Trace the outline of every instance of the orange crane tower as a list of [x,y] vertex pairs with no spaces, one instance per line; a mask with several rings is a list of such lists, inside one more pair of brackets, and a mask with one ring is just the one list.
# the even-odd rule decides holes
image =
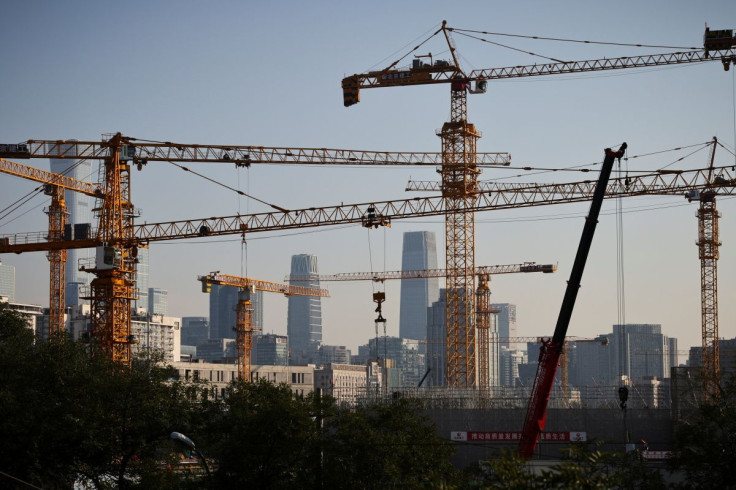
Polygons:
[[309,287],[296,286],[265,281],[244,277],[221,274],[214,272],[204,276],[198,276],[198,280],[202,283],[202,292],[210,292],[212,284],[236,287],[240,290],[238,299],[235,330],[236,334],[236,343],[238,355],[238,375],[241,380],[251,381],[251,357],[253,342],[253,332],[257,331],[252,320],[253,308],[250,295],[257,290],[280,293],[288,297],[292,295],[308,296],[329,297],[329,292],[325,289]]
[[[378,152],[332,149],[269,147],[234,145],[191,145],[167,142],[140,141],[117,133],[101,141],[46,141],[32,140],[19,144],[0,144],[0,156],[11,158],[51,158],[102,159],[104,163],[103,191],[97,196],[101,198],[101,205],[96,210],[99,220],[96,236],[73,242],[53,238],[62,236],[53,230],[63,229],[65,214],[52,205],[54,223],[50,223],[49,239],[46,243],[24,244],[21,251],[49,251],[53,267],[50,304],[53,311],[63,308],[64,302],[62,271],[67,249],[96,247],[96,265],[86,270],[95,274],[88,298],[91,302],[91,335],[105,353],[118,362],[129,363],[131,351],[130,302],[134,299],[135,271],[135,260],[139,243],[133,236],[134,209],[130,199],[130,164],[134,163],[139,170],[150,161],[229,162],[239,166],[249,166],[254,163],[283,164],[396,165],[435,165],[441,156],[436,153],[406,152]],[[483,156],[483,164],[488,165],[509,164],[508,154],[490,153]]]
[[[239,235],[262,232],[359,223],[365,226],[378,221],[389,222],[393,219],[402,219],[445,215],[445,199],[440,196],[433,197],[287,210],[281,209],[270,212],[144,224],[133,226],[132,235],[117,241],[118,246],[133,249],[153,242],[214,236]],[[665,194],[673,195],[707,188],[725,195],[736,195],[736,178],[731,166],[719,166],[711,169],[679,170],[668,170],[642,174],[628,178],[611,179],[605,197]],[[586,201],[590,199],[592,185],[590,180],[558,184],[538,185],[531,184],[511,185],[496,185],[493,190],[478,193],[473,211],[496,210]],[[74,249],[95,247],[100,243],[94,239],[65,241],[49,241],[46,233],[18,233],[0,236],[0,253],[17,253]],[[104,153],[101,148],[105,143],[90,143],[75,155],[62,153],[65,142],[34,142],[31,146],[35,158],[63,157],[76,158],[82,153],[88,158],[100,158]],[[29,159],[29,145],[16,145],[0,145],[0,157],[14,156]],[[125,340],[126,324],[118,324],[113,326],[123,334],[118,337]],[[223,161],[213,150],[208,161]],[[126,158],[130,158],[130,149],[117,149]],[[707,180],[710,174],[719,176],[711,182]],[[44,148],[53,150],[52,154],[43,154]],[[129,168],[128,163],[123,159],[122,167]],[[109,195],[103,194],[103,199],[109,199]]]
[[[475,346],[475,318],[473,273],[474,263],[474,214],[469,211],[475,208],[477,196],[477,177],[480,172],[476,163],[476,141],[481,135],[467,119],[467,93],[486,93],[488,80],[657,66],[719,60],[727,70],[731,63],[736,63],[736,52],[732,48],[736,43],[727,31],[706,32],[703,51],[568,62],[476,70],[466,73],[461,68],[450,34],[453,30],[443,20],[441,28],[431,36],[442,33],[447,43],[452,61],[437,60],[428,64],[421,61],[422,56],[416,56],[410,68],[396,69],[401,58],[382,70],[348,76],[342,80],[344,106],[348,107],[360,102],[360,89],[369,88],[450,83],[450,119],[438,134],[442,141],[443,161],[438,170],[442,177],[441,190],[445,204],[446,266],[448,270],[446,319],[448,343],[448,384],[457,387],[471,387],[476,385]],[[717,57],[710,57],[710,51],[717,52]],[[424,44],[420,43],[414,51]]]
[[[67,223],[68,214],[64,194],[67,189],[95,197],[101,197],[101,191],[96,185],[61,175],[45,171],[0,158],[0,172],[16,176],[44,184],[44,193],[51,197],[51,202],[47,210],[49,219],[48,238],[49,242],[62,242],[64,228]],[[65,305],[65,267],[67,260],[67,249],[48,250],[48,258],[50,265],[49,338],[65,329],[64,317]]]
[[[537,264],[533,261],[520,264],[481,266],[476,267],[475,273],[478,277],[478,288],[476,292],[476,302],[478,322],[476,335],[478,374],[478,386],[486,388],[490,385],[489,358],[489,349],[491,318],[491,314],[498,312],[491,307],[490,297],[491,293],[489,284],[491,275],[515,273],[528,273],[535,272],[552,273],[557,270],[557,266],[553,264]],[[447,277],[447,269],[425,269],[423,270],[408,270],[381,272],[370,272],[342,273],[331,275],[320,275],[316,278],[320,281],[351,281],[370,280],[376,282],[382,282],[395,279],[417,279],[435,277]],[[286,280],[297,281],[304,281],[314,279],[307,276],[287,276]]]

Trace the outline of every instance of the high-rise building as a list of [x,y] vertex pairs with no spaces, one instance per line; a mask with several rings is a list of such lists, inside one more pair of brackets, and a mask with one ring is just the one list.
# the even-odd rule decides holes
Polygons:
[[[399,333],[401,338],[423,340],[427,338],[427,308],[439,299],[439,278],[429,278],[425,279],[401,279]],[[437,257],[435,233],[426,231],[419,231],[415,232],[404,232],[403,237],[402,260],[402,270],[424,270],[437,268]]]
[[[518,336],[517,331],[517,314],[516,305],[505,303],[495,303],[491,305],[492,309],[498,310],[497,316],[498,336],[501,339],[506,339]],[[516,348],[515,343],[504,340],[500,340],[500,347],[504,347],[512,350]]]
[[209,338],[209,323],[206,317],[182,317],[181,341],[182,345],[195,346]]
[[149,248],[137,248],[136,267],[136,280],[137,298],[134,302],[134,311],[140,314],[146,314],[149,310],[149,272],[150,268],[149,261]]
[[271,366],[288,364],[288,341],[286,336],[271,334],[261,334],[254,337],[252,356],[252,364],[257,365],[267,365]]
[[148,288],[148,313],[151,315],[157,315],[166,316],[168,311],[168,299],[167,297],[168,293],[166,290],[159,288]]
[[442,288],[439,293],[439,298],[431,306],[427,308],[427,336],[426,367],[429,371],[428,377],[425,381],[425,385],[433,387],[445,387],[446,381],[446,289]]
[[[317,362],[318,346],[322,343],[321,297],[299,296],[294,295],[288,298],[287,333],[291,358],[290,363],[297,365]],[[291,280],[290,284],[297,286],[310,287],[319,287],[317,257],[314,255],[301,254],[291,256],[291,276],[310,277],[304,281]]]
[[[236,287],[213,284],[210,293],[209,315],[210,323],[210,339],[235,339],[235,334],[234,328],[237,320],[236,313],[238,300],[239,288]],[[253,309],[253,326],[256,331],[256,336],[263,329],[263,291],[256,290],[255,294],[251,294],[251,301]]]
[[[80,239],[87,238],[91,232],[93,198],[89,196],[70,190],[65,190],[65,197],[66,205],[69,213],[67,226],[64,231],[65,239]],[[65,277],[66,283],[66,305],[71,306],[82,304],[85,300],[81,299],[80,289],[90,284],[90,274],[79,270],[79,261],[94,257],[94,249],[69,249],[67,255],[67,261]],[[79,180],[88,181],[93,180],[92,160],[50,159],[50,171],[56,173]],[[71,155],[74,150],[73,145],[62,145],[61,150]]]
[[15,267],[13,266],[4,264],[0,260],[0,297],[6,297],[8,303],[15,303]]
[[659,324],[625,324],[623,325],[613,325],[613,334],[611,339],[612,359],[612,379],[619,379],[622,375],[635,383],[645,378],[656,377],[660,379],[669,378],[671,358],[669,350],[671,346],[667,336],[663,335]]
[[319,365],[334,364],[351,364],[351,351],[345,346],[324,345],[324,344],[319,347]]

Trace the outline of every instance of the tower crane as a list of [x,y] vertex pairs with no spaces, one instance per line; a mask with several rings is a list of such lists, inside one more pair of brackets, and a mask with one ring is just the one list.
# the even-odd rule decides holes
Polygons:
[[[436,165],[442,155],[435,153],[405,152],[377,152],[333,149],[269,147],[234,145],[193,145],[165,142],[141,141],[118,133],[100,141],[31,140],[18,144],[0,144],[0,157],[15,158],[47,158],[102,159],[104,163],[104,189],[97,192],[102,204],[97,210],[99,224],[95,236],[73,242],[54,238],[62,236],[53,230],[63,229],[65,214],[52,207],[49,237],[45,242],[40,240],[35,245],[27,242],[20,246],[20,251],[48,251],[52,264],[51,299],[52,317],[59,317],[56,311],[64,306],[63,264],[68,248],[96,248],[97,259],[94,266],[85,270],[96,274],[90,288],[91,314],[91,336],[114,361],[129,363],[131,351],[130,302],[134,299],[135,269],[138,241],[133,237],[134,209],[130,199],[130,164],[135,164],[139,170],[150,161],[228,162],[247,167],[254,163],[283,164],[396,165]],[[488,153],[481,157],[485,165],[507,165],[510,157],[502,153]],[[54,329],[61,329],[58,318],[53,318]],[[29,179],[30,172],[15,174]],[[45,178],[59,179],[51,174]],[[0,245],[10,243],[6,238]]]
[[[477,266],[475,272],[478,278],[478,288],[476,292],[476,300],[478,321],[477,326],[478,385],[483,388],[490,386],[489,361],[489,346],[491,318],[491,314],[498,311],[491,308],[490,298],[491,294],[489,284],[491,275],[516,273],[530,273],[534,272],[551,273],[556,272],[557,268],[556,264],[538,264],[534,262],[525,262],[520,264]],[[316,278],[320,281],[356,281],[369,280],[382,283],[387,280],[402,279],[421,279],[441,277],[447,277],[447,269],[424,269],[422,270],[406,270],[394,271],[342,273],[330,275],[320,275]],[[284,280],[299,281],[315,280],[309,276],[288,276]],[[379,304],[383,302],[385,295]]]
[[438,134],[441,138],[443,159],[438,171],[441,175],[441,191],[445,204],[446,266],[448,270],[446,318],[448,345],[448,382],[453,387],[471,387],[475,385],[475,315],[473,274],[474,264],[474,214],[470,211],[476,207],[479,170],[475,156],[477,140],[481,135],[467,119],[467,93],[486,93],[488,80],[659,66],[720,60],[726,70],[736,59],[733,36],[724,31],[706,31],[703,51],[567,62],[475,70],[467,73],[460,66],[457,53],[450,34],[453,30],[444,20],[441,27],[432,36],[442,33],[449,49],[451,60],[436,60],[427,64],[418,56],[410,68],[396,68],[401,59],[394,62],[385,69],[346,77],[342,80],[343,102],[346,108],[360,102],[360,89],[445,83],[450,84],[450,121],[445,123]]
[[[275,211],[260,213],[153,223],[131,226],[130,232],[112,242],[103,242],[97,238],[67,241],[49,241],[47,233],[22,233],[0,236],[0,253],[16,253],[100,247],[100,258],[104,266],[105,250],[109,250],[108,276],[114,275],[118,289],[107,289],[109,294],[118,294],[118,303],[129,302],[132,295],[132,278],[120,268],[120,255],[114,252],[125,247],[131,259],[135,249],[153,242],[214,236],[239,235],[277,230],[284,230],[355,223],[365,225],[368,215],[385,220],[445,215],[446,211],[445,201],[442,196],[388,201]],[[682,195],[686,192],[707,188],[725,195],[736,194],[736,176],[730,166],[715,166],[711,169],[668,170],[639,175],[625,179],[611,179],[605,197],[628,196],[653,194]],[[493,191],[478,192],[474,206],[467,212],[507,209],[585,201],[590,199],[590,180],[538,186],[531,184],[496,186]],[[102,309],[101,313],[93,314],[91,319],[97,329],[115,330],[114,344],[122,348],[122,352],[113,349],[113,337],[108,335],[102,347],[119,361],[129,361],[130,319],[123,314],[110,315],[111,302],[99,301],[91,305]],[[108,149],[114,157],[106,159],[106,166],[117,168],[117,173],[122,174],[128,187],[129,162],[119,157],[128,158],[119,137],[115,146],[111,143]],[[38,144],[37,158],[57,157],[63,145],[50,146],[58,153],[44,154],[39,150],[45,146]],[[99,191],[105,200],[113,200],[111,194],[117,187],[107,186],[112,191]],[[0,144],[0,157],[8,156],[7,144],[5,151]],[[118,205],[118,212],[131,209],[130,205]],[[88,150],[86,158],[100,158],[101,151],[93,156]],[[108,169],[108,179],[112,179],[116,172]],[[99,229],[93,232],[94,237],[104,236]],[[719,176],[708,182],[708,174]],[[104,298],[104,292],[97,292],[97,298]],[[100,221],[100,227],[108,226],[105,221]],[[29,155],[26,147],[22,155]],[[118,259],[114,268],[114,256]]]
[[306,296],[329,297],[329,292],[325,289],[276,283],[244,277],[221,274],[214,272],[204,276],[198,276],[198,280],[202,283],[202,292],[210,292],[212,284],[235,287],[239,288],[238,301],[236,311],[236,343],[238,355],[238,375],[241,380],[251,381],[251,357],[253,342],[253,332],[257,330],[252,321],[253,309],[251,296],[256,290],[281,293],[288,297],[294,295]]
[[[102,193],[96,185],[14,162],[0,158],[0,172],[16,176],[44,184],[44,193],[51,197],[51,202],[47,210],[49,219],[48,242],[61,242],[64,238],[63,233],[67,222],[68,214],[64,194],[67,189],[94,197],[101,197]],[[65,267],[67,260],[67,249],[48,250],[48,259],[50,263],[50,271],[49,338],[64,330],[65,290]]]

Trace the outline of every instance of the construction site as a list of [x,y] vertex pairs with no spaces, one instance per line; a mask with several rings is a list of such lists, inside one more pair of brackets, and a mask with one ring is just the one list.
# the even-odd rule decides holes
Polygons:
[[[539,141],[552,161],[518,162],[508,151],[481,151],[481,127],[474,124],[473,100],[491,96],[500,83],[652,71],[671,81],[680,71],[661,72],[666,68],[700,65],[698,78],[713,79],[736,72],[736,38],[732,30],[706,27],[697,47],[637,45],[652,54],[565,60],[551,57],[529,64],[470,69],[457,39],[489,44],[493,32],[462,29],[444,21],[375,70],[346,75],[328,87],[348,112],[357,111],[374,126],[399,122],[412,109],[392,98],[397,113],[369,108],[387,92],[422,92],[422,103],[448,115],[445,120],[433,120],[436,151],[396,151],[209,143],[204,138],[187,143],[114,132],[95,140],[42,138],[37,134],[0,144],[0,180],[8,188],[30,182],[45,195],[44,226],[34,231],[0,228],[0,257],[44,262],[49,340],[69,330],[66,272],[70,250],[92,251],[78,268],[92,279],[79,295],[89,306],[85,335],[93,351],[129,367],[143,339],[132,323],[152,320],[137,316],[134,304],[143,289],[135,283],[140,254],[161,248],[172,255],[175,282],[209,293],[213,286],[238,288],[234,363],[227,365],[173,362],[181,377],[197,376],[213,381],[215,395],[232,379],[273,379],[297,384],[357,403],[386,402],[405,397],[419,400],[440,434],[458,443],[455,461],[461,467],[504,449],[515,449],[525,458],[554,459],[573,441],[604,441],[605,450],[640,449],[651,460],[666,459],[676,423],[718,392],[724,373],[733,373],[728,354],[720,352],[721,340],[736,337],[729,328],[719,330],[718,271],[722,240],[719,204],[736,194],[736,153],[722,138],[699,134],[693,146],[659,135],[643,150],[641,135],[621,125],[603,141]],[[678,242],[688,242],[688,255],[672,257],[668,238],[645,235],[646,222],[629,229],[651,265],[683,269],[649,290],[674,309],[682,296],[666,289],[675,283],[688,283],[688,304],[695,321],[684,322],[697,339],[698,363],[688,365],[675,343],[663,378],[633,379],[631,372],[618,372],[615,382],[583,385],[572,378],[572,364],[585,371],[583,353],[606,347],[612,359],[646,352],[598,333],[646,317],[636,306],[643,296],[624,276],[623,204],[640,198],[667,199],[678,198]],[[326,304],[353,293],[339,281],[359,283],[371,288],[339,323],[341,330],[361,329],[361,338],[374,338],[374,356],[351,387],[341,395],[334,372],[341,368],[329,365],[294,372],[253,362],[254,337],[263,333],[254,320],[253,295],[325,298]],[[397,283],[436,277],[444,284],[442,327],[421,339],[427,362],[419,383],[389,386],[390,368],[380,350],[397,327]],[[353,242],[335,232],[325,263],[342,271],[335,274],[278,277],[267,265],[276,259],[256,241],[266,235],[270,244],[318,229],[347,228],[362,238]],[[386,236],[414,221],[437,224],[441,253],[437,269],[409,270],[387,266]],[[517,301],[503,290],[506,281],[519,281],[519,292],[543,281],[545,303],[530,303],[535,315],[526,337],[504,338],[498,334],[496,298]],[[510,220],[527,209],[577,203],[578,219],[564,232],[553,230],[551,214],[523,227],[541,230],[492,234],[485,219],[498,213]],[[530,344],[528,362],[535,370],[515,386],[499,386],[499,343]],[[591,127],[628,107],[599,93],[598,108],[569,103],[566,114]],[[49,159],[102,162],[96,179],[79,180],[31,165]],[[163,166],[197,181],[200,191],[185,195],[181,206],[164,196],[170,186],[160,172]],[[89,228],[70,223],[66,201],[70,191],[92,197],[94,221]],[[284,176],[286,168],[311,170],[336,191],[333,198],[325,188],[300,192]],[[396,175],[354,179],[360,170],[377,167],[417,172],[400,183]],[[585,165],[576,159],[563,166],[565,147],[577,145],[590,152]],[[282,181],[284,200],[262,192],[263,179]],[[152,214],[138,208],[139,192],[159,195]],[[191,241],[199,244],[197,251],[175,258],[174,245]],[[555,99],[539,100],[529,95],[529,119]],[[241,260],[217,258],[219,246],[235,249]],[[549,256],[554,241],[564,234],[564,256]],[[493,246],[500,240],[511,243],[506,254],[493,259]],[[376,198],[349,202],[350,195],[365,196],[362,186],[375,188]],[[617,257],[595,253],[600,241],[615,248]],[[389,137],[414,148],[415,142],[401,139],[401,123]],[[370,271],[360,272],[368,243]],[[573,319],[581,307],[588,319],[576,325]],[[192,210],[193,205],[201,217],[173,217]],[[645,123],[656,133],[658,114]],[[217,214],[223,202],[236,213]],[[227,167],[230,174],[210,172],[215,166]],[[505,126],[503,114],[495,115],[494,124]],[[410,198],[395,195],[396,189],[414,193]],[[636,45],[610,43],[613,50]],[[301,185],[312,178],[297,172]],[[370,38],[359,52],[371,52]],[[661,318],[659,311],[646,311],[650,318]],[[493,136],[492,147],[506,145]],[[352,140],[364,144],[359,131]],[[528,261],[543,255],[546,262]]]

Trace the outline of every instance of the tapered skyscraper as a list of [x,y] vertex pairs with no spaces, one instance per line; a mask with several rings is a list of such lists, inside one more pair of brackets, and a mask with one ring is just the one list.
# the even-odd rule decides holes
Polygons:
[[[427,308],[439,299],[439,278],[430,278],[426,279],[401,279],[399,334],[401,338],[408,339],[424,340],[427,336]],[[437,257],[435,233],[426,231],[408,232],[403,233],[402,270],[421,270],[437,268]]]
[[[68,220],[68,227],[63,231],[66,239],[79,239],[86,238],[91,232],[93,198],[71,190],[65,190],[65,197],[66,205],[69,213]],[[79,271],[79,259],[94,257],[94,249],[70,249],[67,253],[67,261],[65,277],[66,283],[66,302],[67,306],[77,305],[84,301],[79,299],[79,288],[90,284],[90,278],[88,273]],[[95,177],[92,173],[92,160],[50,159],[50,172],[61,174],[78,180],[93,181]]]
[[[292,364],[302,364],[315,361],[318,346],[322,343],[322,329],[321,298],[306,296],[289,296],[288,303],[287,332]],[[297,286],[319,287],[317,257],[313,255],[301,254],[292,256],[290,277],[305,277],[309,279],[297,281],[291,280],[289,284]]]

